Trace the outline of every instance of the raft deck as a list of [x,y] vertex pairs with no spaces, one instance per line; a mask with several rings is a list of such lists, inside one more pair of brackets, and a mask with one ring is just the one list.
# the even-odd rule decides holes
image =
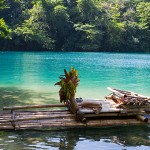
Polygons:
[[[69,128],[96,127],[126,125],[145,124],[145,122],[138,120],[134,113],[133,112],[129,112],[127,113],[119,109],[114,111],[115,110],[112,111],[113,102],[109,100],[109,107],[111,107],[111,111],[108,110],[108,101],[100,101],[102,102],[104,107],[103,108],[99,114],[92,113],[88,113],[85,115],[86,119],[86,122],[83,122],[76,120],[76,116],[70,110],[69,111],[67,106],[60,104],[62,105],[54,105],[34,106],[27,106],[9,107],[5,107],[3,111],[0,112],[0,130],[24,130],[28,129],[37,130],[49,130],[65,128]],[[24,110],[28,108],[49,108],[46,110]],[[59,110],[58,108],[54,110],[50,110],[50,108],[54,108],[55,107],[59,107]],[[147,118],[149,118],[150,118],[150,114],[147,114]],[[150,119],[148,119],[148,123],[150,123]]]
[[[66,110],[45,111],[39,111],[36,110],[32,111],[15,111],[13,115],[12,116],[12,113],[10,111],[0,112],[0,130],[6,129],[9,130],[20,130],[31,129],[46,130],[56,128],[60,129],[61,128],[68,128],[87,127],[94,127],[111,126],[124,125],[128,125],[143,124],[145,123],[141,121],[136,118],[130,116],[126,117],[106,117],[92,118],[86,119],[88,120],[84,123],[80,122],[75,120],[75,116],[70,111]],[[15,115],[13,120],[12,118],[14,114]],[[150,122],[150,121],[148,122],[149,124]]]

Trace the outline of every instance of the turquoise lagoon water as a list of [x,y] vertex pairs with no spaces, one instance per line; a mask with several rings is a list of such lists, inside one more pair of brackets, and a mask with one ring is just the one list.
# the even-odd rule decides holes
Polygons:
[[[4,106],[38,104],[59,103],[59,99],[58,95],[59,87],[53,85],[58,81],[59,75],[63,74],[63,69],[69,70],[71,66],[79,71],[80,82],[77,90],[76,97],[102,99],[110,93],[107,89],[108,86],[131,91],[137,92],[144,95],[150,96],[150,54],[106,53],[77,53],[33,52],[0,52],[0,110]],[[0,131],[0,150],[27,149],[62,149],[74,150],[83,149],[93,149],[97,150],[102,149],[138,149],[145,150],[149,149],[150,143],[150,126],[144,125],[145,126],[116,127],[93,129],[88,129],[84,130],[76,129],[60,131],[41,132],[33,131],[29,132],[25,131],[21,132],[8,132]]]
[[79,71],[80,82],[77,91],[77,97],[92,98],[102,98],[109,93],[106,88],[109,86],[122,89],[134,91],[143,94],[150,96],[150,55],[144,54],[130,54],[108,53],[53,53],[45,52],[37,53],[17,52],[0,52],[0,87],[15,87],[20,89],[33,90],[39,92],[46,92],[58,95],[59,87],[53,86],[58,80],[59,75],[63,74],[63,69],[69,70],[71,66]]

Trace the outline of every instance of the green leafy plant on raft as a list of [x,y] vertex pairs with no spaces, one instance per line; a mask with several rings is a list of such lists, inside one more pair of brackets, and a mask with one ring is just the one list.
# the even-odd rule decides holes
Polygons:
[[60,76],[59,78],[62,79],[58,82],[54,84],[57,85],[61,86],[60,87],[59,93],[60,99],[61,104],[62,102],[66,103],[67,101],[68,100],[69,100],[73,109],[74,112],[75,110],[75,113],[78,109],[78,107],[75,100],[76,87],[77,87],[79,82],[78,71],[73,68],[72,67],[68,73],[65,68],[64,71],[65,74]]

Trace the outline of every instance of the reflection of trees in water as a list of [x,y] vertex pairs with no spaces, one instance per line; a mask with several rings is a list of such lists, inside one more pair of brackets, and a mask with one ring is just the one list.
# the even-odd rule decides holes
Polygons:
[[[6,141],[9,141],[8,137],[16,137],[15,141],[17,142],[13,143],[9,143],[9,145],[14,144],[18,147],[25,147],[28,149],[33,148],[44,148],[46,149],[57,148],[60,150],[71,150],[75,149],[78,143],[83,144],[80,142],[85,141],[91,141],[93,142],[98,141],[101,145],[101,141],[103,141],[103,143],[115,143],[118,145],[125,147],[134,147],[143,145],[146,146],[150,146],[150,141],[149,139],[150,135],[149,126],[147,125],[143,125],[141,126],[129,126],[117,127],[90,129],[72,129],[56,131],[30,131],[8,132],[3,135],[0,134],[0,139],[2,139],[5,141],[1,141],[0,140],[0,144]],[[85,144],[84,147],[86,147]]]
[[57,99],[51,98],[51,94],[50,93],[36,92],[32,90],[18,89],[20,88],[12,87],[0,87],[0,109],[5,106],[23,105],[40,104],[54,103],[58,102],[55,100]]
[[[150,146],[150,142],[149,137],[150,136],[149,127],[146,125],[142,125],[144,126],[134,126],[114,127],[106,128],[88,129],[74,129],[66,130],[62,132],[53,132],[51,133],[55,134],[57,133],[60,140],[59,145],[60,143],[60,150],[61,150],[64,148],[69,150],[73,150],[79,141],[89,140],[90,141],[98,141],[103,140],[103,142],[115,143],[119,145],[126,146],[142,146],[140,145]],[[55,145],[56,143],[54,142],[53,144]],[[48,137],[47,138],[48,140]]]
[[[89,137],[90,138],[91,134],[94,140],[106,139],[108,139],[104,141],[111,142],[112,144],[112,142],[120,145],[131,146],[139,146],[141,145],[150,146],[150,142],[149,137],[150,136],[149,127],[146,125],[142,125],[144,126],[124,126],[108,128],[98,129],[94,129],[95,132],[91,131],[93,130],[87,130]],[[92,132],[94,133],[91,133]],[[97,133],[98,132],[100,133]],[[95,133],[95,136],[94,134]]]

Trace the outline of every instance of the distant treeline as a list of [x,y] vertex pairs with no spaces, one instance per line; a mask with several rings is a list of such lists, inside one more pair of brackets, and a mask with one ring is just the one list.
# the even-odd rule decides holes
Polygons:
[[37,50],[45,51],[43,50],[54,51],[94,51],[101,52],[106,51],[113,52],[150,52],[150,4],[149,0],[0,0],[0,50],[23,50],[30,51]]

